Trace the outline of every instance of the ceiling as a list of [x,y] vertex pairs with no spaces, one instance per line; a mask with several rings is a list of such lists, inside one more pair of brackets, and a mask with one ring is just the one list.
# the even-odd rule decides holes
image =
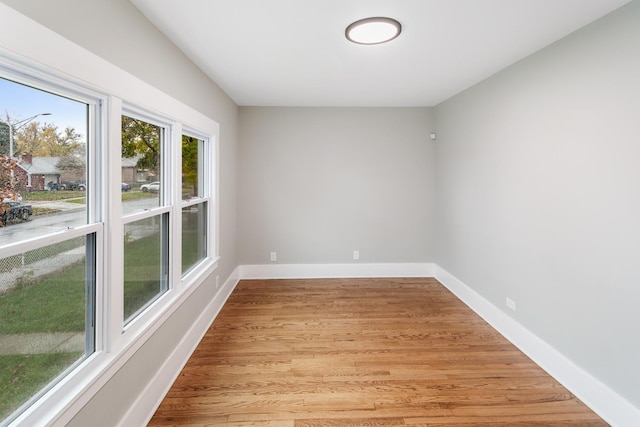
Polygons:
[[[630,0],[130,0],[145,16],[171,40],[240,106],[433,106],[625,4]],[[348,42],[344,35],[345,28],[353,21],[371,16],[386,16],[399,20],[403,27],[400,37],[384,45],[359,45]]]

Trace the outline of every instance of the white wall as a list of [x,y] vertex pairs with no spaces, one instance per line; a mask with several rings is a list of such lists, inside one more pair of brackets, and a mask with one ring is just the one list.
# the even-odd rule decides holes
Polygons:
[[[277,251],[278,264],[390,263],[432,262],[433,234],[434,147],[429,138],[432,126],[431,108],[282,108],[242,107],[240,111],[239,186],[239,253],[241,264],[269,264],[270,251]],[[353,250],[360,250],[360,261],[353,261]]]
[[[220,257],[218,273],[221,285],[238,265],[236,243],[236,150],[238,107],[184,55],[126,0],[63,0],[52,2],[36,0],[2,0],[6,4],[83,47],[145,81],[216,121],[220,124],[219,175],[220,195]],[[127,362],[86,405],[68,425],[73,426],[115,426],[137,398],[144,395],[146,385],[161,369],[165,361],[215,296],[215,278],[209,277],[204,285],[199,288]],[[68,62],[78,59],[70,56]],[[59,55],[64,56],[67,52],[61,51]]]
[[[640,2],[635,1],[617,11],[436,107],[438,140],[436,150],[436,263],[441,266],[636,406],[640,408],[640,330],[640,91]],[[517,302],[516,313],[505,308],[506,296]]]

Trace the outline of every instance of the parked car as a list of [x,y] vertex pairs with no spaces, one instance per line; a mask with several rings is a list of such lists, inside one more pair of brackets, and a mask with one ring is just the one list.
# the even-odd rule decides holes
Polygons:
[[60,189],[60,185],[57,183],[51,181],[43,188],[47,191],[56,191]]
[[123,182],[122,184],[121,182],[121,190],[122,192],[126,192],[131,190],[131,185]]
[[140,189],[144,192],[159,192],[160,188],[160,182],[158,181],[154,181],[156,182],[153,182],[141,185]]
[[86,191],[86,182],[83,180],[77,180],[73,181],[63,181],[59,186],[61,190],[71,190]]
[[1,215],[2,223],[6,225],[10,222],[16,219],[20,219],[26,221],[32,216],[33,212],[31,205],[26,204],[18,201],[4,201],[1,205],[5,208],[3,213],[0,214]]

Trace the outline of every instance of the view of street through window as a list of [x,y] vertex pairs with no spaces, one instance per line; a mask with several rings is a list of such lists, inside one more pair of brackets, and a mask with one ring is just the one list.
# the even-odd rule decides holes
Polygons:
[[[17,410],[31,397],[44,392],[63,375],[95,351],[95,274],[98,256],[104,256],[96,243],[105,214],[97,210],[95,201],[106,191],[106,182],[93,182],[89,152],[97,152],[88,112],[92,101],[76,100],[0,77],[0,220],[0,381],[0,420]],[[159,207],[160,193],[156,150],[151,148],[158,138],[155,126],[142,126],[140,121],[131,121],[131,128],[123,129],[123,157],[119,184],[123,211],[132,214]],[[150,253],[157,230],[152,221],[128,225],[126,250],[133,255],[129,258],[147,268],[143,274],[150,274],[155,265],[146,266],[144,254]],[[132,314],[150,299],[139,291],[151,287],[139,272],[132,286],[125,288],[125,310]]]

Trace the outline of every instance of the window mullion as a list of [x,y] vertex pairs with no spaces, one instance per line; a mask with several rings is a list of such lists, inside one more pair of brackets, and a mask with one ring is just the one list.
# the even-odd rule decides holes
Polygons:
[[172,125],[171,146],[171,169],[172,209],[170,233],[171,238],[169,252],[172,268],[170,272],[171,276],[171,282],[174,288],[179,291],[182,289],[181,274],[181,268],[177,267],[182,264],[182,219],[181,212],[182,186],[182,135],[183,129],[182,124],[177,122]]
[[112,96],[109,100],[107,111],[108,118],[107,123],[106,165],[102,183],[102,191],[106,197],[105,216],[108,229],[105,235],[105,242],[106,264],[111,267],[105,269],[104,306],[105,320],[105,349],[110,352],[117,351],[121,345],[121,332],[123,328],[123,291],[122,284],[124,280],[124,257],[122,246],[124,238],[120,181],[121,177],[121,128],[122,100]]

